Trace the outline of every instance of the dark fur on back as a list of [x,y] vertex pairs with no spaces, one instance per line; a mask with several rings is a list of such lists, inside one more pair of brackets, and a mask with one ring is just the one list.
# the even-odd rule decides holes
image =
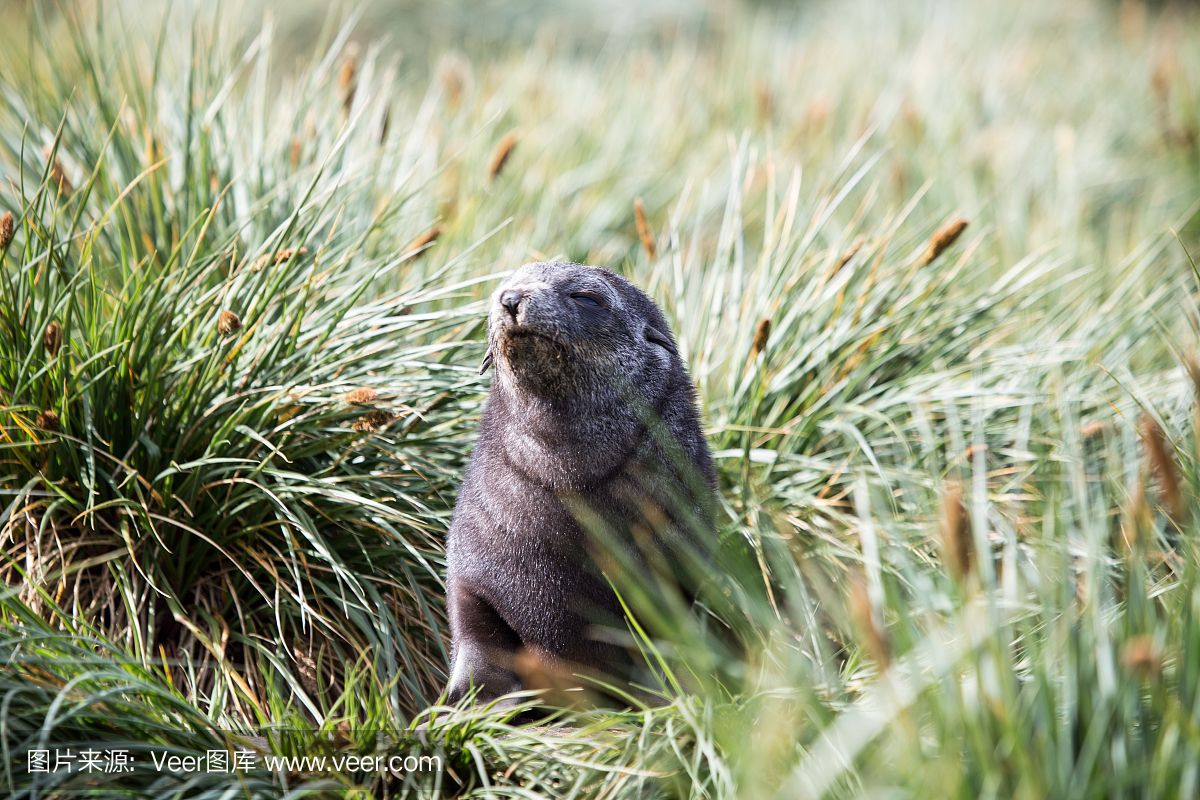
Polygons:
[[[533,685],[528,669],[626,675],[628,655],[598,633],[607,626],[625,630],[619,605],[603,573],[630,563],[652,581],[648,551],[669,552],[672,540],[712,529],[710,502],[716,473],[700,426],[693,386],[662,313],[642,291],[607,269],[562,263],[538,263],[519,268],[491,298],[488,363],[494,364],[495,374],[479,435],[455,511],[448,544],[448,589],[453,646],[449,698],[455,701],[476,685],[483,700]],[[626,560],[611,558],[610,548],[626,548]],[[591,531],[598,527],[606,531],[602,547]]]

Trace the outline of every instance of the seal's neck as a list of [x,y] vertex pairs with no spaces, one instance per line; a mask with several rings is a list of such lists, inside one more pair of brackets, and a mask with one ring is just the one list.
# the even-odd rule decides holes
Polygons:
[[505,420],[498,437],[510,460],[548,487],[559,489],[579,489],[620,468],[641,436],[642,427],[638,412],[612,388],[603,393],[582,391],[563,398],[545,396],[516,387],[503,380],[494,384],[490,403],[497,404],[497,418]]

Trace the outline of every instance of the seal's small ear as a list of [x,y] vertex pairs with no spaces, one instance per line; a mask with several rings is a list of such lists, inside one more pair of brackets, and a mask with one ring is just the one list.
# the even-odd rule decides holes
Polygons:
[[644,336],[647,341],[663,348],[672,354],[676,353],[676,347],[669,335],[650,324],[646,324],[644,331]]
[[482,361],[479,372],[480,375],[484,374],[493,364],[493,356],[491,348],[489,347]]

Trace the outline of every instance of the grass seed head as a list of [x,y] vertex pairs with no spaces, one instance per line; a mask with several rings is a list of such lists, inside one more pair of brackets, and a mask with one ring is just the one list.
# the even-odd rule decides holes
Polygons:
[[352,423],[353,430],[360,432],[374,432],[384,428],[394,421],[395,417],[392,413],[379,409],[375,409],[364,414]]
[[1157,62],[1151,74],[1151,87],[1157,101],[1162,107],[1168,106],[1170,93],[1172,69],[1171,60],[1163,58]]
[[923,117],[920,108],[915,104],[911,98],[905,98],[901,108],[901,116],[904,126],[911,135],[916,136],[920,136],[924,131],[925,126]]
[[838,263],[829,277],[836,276],[858,253],[865,244],[865,237],[859,234],[840,258]]
[[1184,509],[1183,497],[1179,472],[1170,443],[1158,422],[1152,416],[1144,415],[1140,427],[1141,436],[1145,444],[1150,467],[1157,478],[1164,502],[1169,513],[1175,521],[1181,520]]
[[59,415],[54,410],[48,409],[39,413],[35,420],[36,427],[49,432],[54,432],[60,429],[61,423]]
[[0,217],[0,253],[5,252],[13,239],[15,227],[14,218],[11,212],[6,211]]
[[811,102],[808,108],[804,119],[803,126],[806,133],[814,133],[823,129],[830,116],[830,107],[828,102],[822,97],[818,97]]
[[345,401],[353,405],[368,405],[374,402],[378,396],[376,391],[369,387],[360,387],[350,391],[344,395]]
[[1118,29],[1121,37],[1129,46],[1135,46],[1145,36],[1147,7],[1145,0],[1121,0],[1118,11]]
[[157,139],[151,132],[146,138],[144,152],[144,160],[147,165],[155,164],[162,158],[162,148]]
[[462,57],[456,54],[451,54],[443,58],[438,68],[438,78],[448,106],[455,109],[460,106],[468,78],[468,65]]
[[60,324],[56,321],[51,321],[47,326],[43,335],[43,345],[50,358],[56,357],[60,349],[62,341],[62,329]]
[[752,344],[752,356],[756,356],[765,350],[771,333],[771,322],[769,318],[764,318],[759,321],[756,328]]
[[274,255],[274,262],[279,265],[289,260],[296,256],[302,256],[307,255],[309,251],[307,247],[302,246],[295,248],[288,248],[278,251]]
[[217,323],[218,331],[224,336],[229,336],[241,330],[242,326],[242,322],[237,314],[229,310],[222,310],[219,315]]
[[294,257],[307,255],[309,251],[305,246],[287,248],[271,253],[267,253],[260,256],[254,261],[253,270],[257,271],[273,263],[277,265],[284,263],[290,260]]
[[945,224],[932,236],[922,257],[922,264],[927,266],[932,263],[959,238],[969,224],[966,219],[960,217],[952,220]]
[[296,676],[304,690],[312,697],[318,696],[318,665],[310,652],[298,642],[293,647],[293,653],[296,663]]
[[488,168],[488,180],[495,180],[500,174],[510,157],[518,142],[518,138],[515,131],[510,131],[500,140],[489,161]]
[[65,169],[61,161],[54,153],[53,147],[48,147],[43,150],[44,156],[47,160],[53,159],[50,166],[50,173],[51,181],[63,195],[69,195],[73,193],[73,186],[70,181],[66,176]]
[[774,116],[775,104],[774,94],[770,86],[764,82],[760,82],[755,89],[755,106],[756,114],[760,122],[770,122]]
[[338,83],[342,99],[342,109],[344,114],[348,115],[354,103],[357,88],[358,62],[357,53],[352,50],[343,61],[340,69]]
[[435,242],[440,237],[442,230],[441,225],[435,224],[428,229],[417,236],[406,247],[404,252],[409,253],[416,253],[422,251]]
[[974,559],[974,543],[970,517],[963,501],[963,490],[960,484],[954,483],[947,488],[943,496],[940,532],[942,541],[943,555],[948,569],[960,584],[965,583],[971,572]]
[[1141,678],[1150,678],[1158,676],[1162,670],[1162,659],[1161,654],[1151,635],[1139,635],[1131,638],[1124,644],[1121,653],[1121,663],[1130,672]]
[[647,219],[645,208],[643,201],[640,197],[635,199],[634,207],[636,228],[644,250],[650,259],[654,259],[656,255],[656,246],[653,234]]
[[850,617],[869,655],[878,665],[881,670],[886,669],[890,663],[891,655],[887,636],[878,623],[868,591],[865,578],[859,576],[852,579],[848,601]]
[[557,659],[547,656],[531,647],[521,647],[513,657],[511,667],[525,688],[541,692],[548,702],[561,707],[581,707],[585,702],[585,695],[578,692],[576,688],[578,681],[570,669]]

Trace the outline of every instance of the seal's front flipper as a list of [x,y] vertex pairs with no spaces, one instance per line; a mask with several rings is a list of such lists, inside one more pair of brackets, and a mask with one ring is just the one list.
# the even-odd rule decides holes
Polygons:
[[486,702],[506,694],[525,688],[513,668],[514,658],[520,647],[520,639],[489,603],[462,585],[454,585],[449,594],[451,623],[455,641],[451,673],[447,688],[447,701],[453,704],[458,702],[474,688],[478,688],[477,701]]

